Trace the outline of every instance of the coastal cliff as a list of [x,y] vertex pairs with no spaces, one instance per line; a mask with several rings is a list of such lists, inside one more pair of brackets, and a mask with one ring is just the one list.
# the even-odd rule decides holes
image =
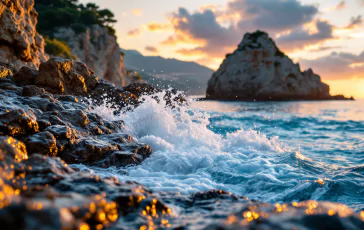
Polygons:
[[27,66],[33,68],[38,68],[41,62],[46,61],[48,58],[44,51],[44,39],[36,31],[36,26],[38,19],[38,15],[34,7],[34,0],[19,0],[13,1],[5,0],[1,0],[0,5],[0,64],[14,71],[18,70],[23,66]]
[[65,1],[35,1],[35,8],[38,12],[39,23],[37,25],[37,31],[45,38],[45,52],[52,57],[61,57],[83,62],[90,68],[101,78],[109,81],[119,86],[124,86],[130,83],[124,64],[123,55],[117,42],[116,34],[113,25],[116,21],[112,12],[107,9],[102,9],[97,5],[93,3],[82,4],[77,1],[63,0]]
[[109,34],[106,28],[99,25],[93,25],[87,28],[86,32],[78,34],[71,28],[65,28],[67,27],[60,28],[54,33],[54,37],[58,39],[66,42],[71,49],[71,53],[75,56],[77,60],[85,63],[89,68],[93,69],[98,76],[115,84],[121,86],[123,86],[130,82],[127,77],[126,70],[124,66],[124,60],[115,36]]
[[218,70],[212,76],[208,83],[207,93],[206,98],[211,99],[236,100],[318,100],[347,99],[342,96],[331,96],[329,86],[321,81],[320,76],[316,74],[310,69],[305,71],[301,71],[299,64],[296,64],[276,46],[275,42],[269,37],[267,33],[261,31],[257,31],[253,33],[247,33],[238,47],[232,54],[228,54]]

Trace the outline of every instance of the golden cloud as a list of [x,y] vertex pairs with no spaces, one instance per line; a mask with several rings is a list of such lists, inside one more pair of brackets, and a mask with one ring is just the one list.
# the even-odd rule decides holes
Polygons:
[[147,26],[146,26],[148,30],[153,32],[156,31],[171,31],[169,30],[173,29],[171,24],[169,23],[162,24],[160,23],[150,22],[152,23],[147,24]]
[[138,28],[131,30],[129,30],[127,34],[129,38],[130,37],[136,37],[140,35],[142,31]]
[[146,45],[145,50],[151,53],[158,53],[159,52],[157,48],[152,46],[147,46]]
[[335,8],[335,10],[341,10],[345,8],[346,6],[346,1],[341,1]]
[[143,10],[138,8],[137,9],[133,9],[132,11],[133,15],[138,16],[142,16],[143,14]]

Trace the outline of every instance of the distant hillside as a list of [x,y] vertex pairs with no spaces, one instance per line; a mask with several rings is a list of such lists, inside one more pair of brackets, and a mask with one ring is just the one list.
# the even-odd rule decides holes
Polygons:
[[136,50],[122,50],[124,57],[125,65],[126,69],[140,72],[144,80],[149,83],[157,85],[161,87],[166,88],[170,86],[186,92],[193,95],[202,95],[206,93],[207,83],[213,72],[213,70],[193,62],[186,62],[173,59],[168,59],[157,56],[144,56]]

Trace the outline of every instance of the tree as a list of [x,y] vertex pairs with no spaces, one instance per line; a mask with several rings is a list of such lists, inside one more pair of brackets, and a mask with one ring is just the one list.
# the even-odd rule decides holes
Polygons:
[[111,26],[109,25],[117,22],[114,18],[114,14],[109,10],[108,9],[98,10],[99,18],[100,22],[104,25]]

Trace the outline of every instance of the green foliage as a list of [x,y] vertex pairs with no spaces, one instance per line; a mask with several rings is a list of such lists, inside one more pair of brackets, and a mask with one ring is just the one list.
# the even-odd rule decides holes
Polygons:
[[75,57],[76,56],[72,55],[70,47],[64,42],[56,39],[53,39],[45,38],[45,44],[46,42],[45,50],[49,55],[67,58],[68,59],[75,59]]
[[136,71],[132,71],[128,70],[127,73],[127,75],[131,77],[135,80],[141,80],[143,79],[142,75],[138,72]]
[[87,28],[84,24],[78,23],[74,23],[76,24],[72,24],[71,27],[73,31],[75,31],[76,34],[78,34],[86,32]]
[[286,55],[277,47],[276,46],[277,52],[276,50],[275,56],[283,57]]
[[141,74],[138,73],[138,74],[132,77],[137,80],[142,80],[142,78]]
[[259,37],[265,35],[267,35],[267,33],[263,31],[257,30],[256,32],[249,34],[249,36],[252,40],[255,44],[256,43]]
[[96,25],[100,25],[106,27],[110,35],[115,35],[115,31],[112,24],[116,23],[114,14],[108,9],[99,9],[99,6],[93,3],[88,3],[85,5],[79,4],[78,0],[35,0],[35,7],[38,12],[39,16],[39,20],[37,27],[38,32],[45,36],[52,38],[55,31],[60,27],[70,27],[77,33],[81,33],[85,31],[88,26]]

